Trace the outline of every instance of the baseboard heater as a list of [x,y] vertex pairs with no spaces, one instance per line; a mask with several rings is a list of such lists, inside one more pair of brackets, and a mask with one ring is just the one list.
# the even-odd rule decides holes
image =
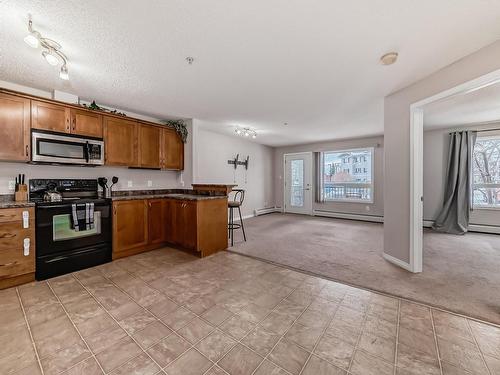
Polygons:
[[265,208],[255,209],[254,212],[254,216],[259,216],[263,215],[277,212],[281,212],[281,208],[279,207],[268,207],[270,208]]
[[[483,225],[477,224],[469,224],[468,232],[473,232],[486,233],[495,234],[500,234],[500,226]],[[434,221],[428,220],[424,220],[424,225],[422,226],[430,228],[434,223]]]
[[364,221],[372,222],[383,223],[384,219],[380,216],[370,215],[343,213],[329,211],[319,210],[313,210],[313,215],[316,216],[336,218],[342,219],[346,219]]

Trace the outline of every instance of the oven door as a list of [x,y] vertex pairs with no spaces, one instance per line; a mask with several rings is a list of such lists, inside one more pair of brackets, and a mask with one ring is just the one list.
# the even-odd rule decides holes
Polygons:
[[32,133],[32,162],[66,164],[89,165],[91,166],[104,164],[104,141],[92,139],[34,131]]
[[[70,252],[74,250],[101,244],[111,244],[111,213],[110,202],[103,200],[94,202],[94,229],[79,231],[75,231],[71,226],[71,221],[72,205],[68,203],[41,205],[37,206],[36,211],[36,243],[37,257],[41,257],[66,252]],[[84,199],[77,203],[85,203]]]

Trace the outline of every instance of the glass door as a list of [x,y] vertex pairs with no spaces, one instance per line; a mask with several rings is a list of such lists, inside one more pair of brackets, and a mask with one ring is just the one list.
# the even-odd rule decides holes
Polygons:
[[313,191],[312,186],[312,153],[300,153],[296,154],[286,154],[284,158],[285,166],[285,180],[284,184],[285,196],[285,212],[304,214],[312,214],[312,195]]

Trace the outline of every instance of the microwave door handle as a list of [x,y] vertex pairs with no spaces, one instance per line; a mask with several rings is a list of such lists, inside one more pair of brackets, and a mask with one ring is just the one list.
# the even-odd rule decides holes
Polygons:
[[89,143],[87,140],[85,146],[84,151],[85,159],[87,163],[89,163],[90,155],[89,157],[90,152],[89,147]]

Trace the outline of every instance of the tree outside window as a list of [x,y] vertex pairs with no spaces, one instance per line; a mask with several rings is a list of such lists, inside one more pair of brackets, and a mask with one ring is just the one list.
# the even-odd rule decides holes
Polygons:
[[472,194],[473,205],[478,208],[500,208],[500,136],[486,136],[484,137],[478,136],[474,147],[472,171],[473,175],[472,182],[473,185]]

